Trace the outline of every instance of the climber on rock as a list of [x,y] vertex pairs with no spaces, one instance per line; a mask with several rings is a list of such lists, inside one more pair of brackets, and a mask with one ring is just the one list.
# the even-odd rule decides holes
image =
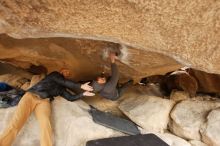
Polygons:
[[[22,128],[27,119],[31,114],[34,110],[37,119],[39,122],[41,130],[41,136],[40,140],[41,146],[53,146],[52,137],[52,131],[50,119],[51,111],[50,101],[51,101],[57,96],[61,96],[69,101],[74,101],[84,96],[94,96],[94,93],[92,93],[93,89],[92,87],[88,85],[89,83],[82,84],[76,83],[66,78],[70,77],[70,71],[67,69],[61,69],[60,72],[53,72],[46,76],[45,78],[29,89],[27,91],[21,99],[18,105],[14,115],[11,121],[8,126],[0,137],[0,146],[11,146],[21,128]],[[84,92],[76,95],[71,94],[67,89],[72,90],[77,89],[81,89],[85,90]]]
[[94,90],[94,92],[98,93],[103,97],[107,99],[113,100],[117,100],[123,93],[127,87],[133,83],[133,82],[134,81],[130,80],[124,84],[120,87],[118,85],[119,77],[119,73],[118,68],[115,62],[116,62],[116,53],[112,52],[110,52],[110,55],[109,55],[111,63],[111,76],[107,81],[107,77],[103,74],[97,77],[95,81],[93,81],[92,86]]

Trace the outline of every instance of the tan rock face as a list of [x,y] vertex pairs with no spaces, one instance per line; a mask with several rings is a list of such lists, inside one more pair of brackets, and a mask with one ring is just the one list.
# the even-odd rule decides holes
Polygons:
[[202,70],[210,72],[220,73],[219,59],[220,53],[220,47],[219,43],[220,35],[220,13],[219,9],[220,5],[220,1],[216,0],[202,0],[194,1],[188,0],[184,1],[172,0],[161,0],[163,1],[151,0],[142,1],[140,0],[125,0],[119,1],[109,0],[105,1],[93,0],[84,1],[74,0],[68,0],[58,1],[54,0],[36,1],[11,1],[3,0],[0,2],[1,8],[0,15],[0,33],[6,33],[14,37],[20,38],[37,37],[64,37],[87,38],[119,42],[141,49],[161,53],[176,59],[181,63]]
[[[104,56],[106,48],[108,44],[107,42],[99,41],[85,40],[66,38],[58,38],[36,39],[22,39],[20,40],[11,38],[4,35],[0,35],[0,60],[10,63],[23,68],[29,68],[32,64],[37,65],[42,65],[46,67],[49,72],[57,70],[58,71],[62,68],[70,68],[72,76],[75,80],[84,80],[93,79],[99,74],[104,71],[109,72],[110,68],[110,62]],[[135,49],[130,47],[122,47],[121,51],[123,55],[117,63],[121,74],[121,79],[126,78],[132,78],[138,80],[143,77],[154,74],[163,74],[169,71],[174,70],[180,67],[180,66],[176,61],[171,58],[158,53]]]

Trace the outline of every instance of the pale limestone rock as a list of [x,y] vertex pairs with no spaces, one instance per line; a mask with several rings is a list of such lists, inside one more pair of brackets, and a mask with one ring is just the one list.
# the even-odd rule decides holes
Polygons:
[[[80,100],[75,102],[69,102],[62,98],[57,97],[54,101],[52,105],[52,123],[54,131],[55,145],[58,146],[85,146],[86,141],[89,140],[110,137],[116,136],[120,136],[123,134],[110,129],[94,123],[91,116],[88,112],[89,106],[84,102]],[[39,146],[39,127],[36,118],[32,115],[30,119],[28,120],[16,139],[14,146]],[[12,114],[16,107],[14,108],[0,109],[0,132],[7,126],[8,121],[10,121]]]
[[159,97],[151,96],[144,95],[144,96],[135,97],[126,99],[121,103],[119,107],[123,112],[125,114],[134,122],[145,130],[157,132],[163,132],[166,128],[167,130],[167,124],[169,120],[169,114],[171,110],[174,105],[174,101],[160,98]]
[[220,107],[220,103],[216,102],[206,101],[195,101],[187,100],[179,103],[174,107],[171,113],[171,120],[169,126],[171,131],[175,134],[186,139],[202,140],[201,139],[201,137],[199,131],[202,125],[205,123],[207,114],[213,109]]
[[200,141],[195,140],[191,140],[188,142],[192,145],[190,146],[208,146],[208,145]]
[[171,92],[170,99],[175,101],[176,102],[177,102],[188,99],[190,98],[188,93],[183,91],[176,91],[174,90]]
[[163,133],[158,133],[147,131],[143,129],[140,128],[141,134],[152,134],[150,133],[154,134],[160,138],[170,146],[191,146],[187,141],[181,138],[176,136],[171,133],[165,133],[161,134]]
[[[207,95],[208,94],[196,94],[198,95],[193,98],[191,98],[191,100],[200,101],[219,101],[219,98]],[[217,83],[217,82],[216,81],[216,83]]]
[[168,133],[163,133],[165,134],[155,134],[158,136],[163,140],[170,146],[191,146],[191,144],[185,140],[172,134]]
[[206,143],[211,146],[220,146],[220,108],[216,109],[210,112],[208,116],[207,117],[207,121],[203,128],[200,130],[202,135],[202,140]]

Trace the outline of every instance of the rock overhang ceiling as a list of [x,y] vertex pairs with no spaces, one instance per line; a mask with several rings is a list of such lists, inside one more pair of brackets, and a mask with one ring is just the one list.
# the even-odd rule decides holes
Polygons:
[[[115,42],[129,46],[132,48],[130,52],[134,52],[131,58],[142,63],[141,69],[137,69],[134,62],[127,64],[126,71],[130,76],[144,76],[132,70],[138,70],[146,75],[159,74],[171,69],[176,69],[181,64],[205,71],[215,73],[219,73],[220,68],[219,64],[220,38],[220,1],[214,0],[203,0],[193,1],[189,0],[183,1],[173,0],[169,1],[163,0],[159,1],[155,0],[148,0],[144,1],[138,0],[126,0],[120,1],[108,0],[104,1],[94,0],[69,0],[57,1],[53,0],[37,1],[6,1],[2,0],[0,3],[0,33],[5,33],[15,38],[45,38],[56,37],[69,38],[98,40]],[[160,56],[164,56],[160,59],[156,61],[161,63],[153,66],[152,60]],[[153,59],[143,60],[144,57],[143,52],[144,52]],[[163,62],[163,57],[170,59],[169,63]],[[149,55],[149,52],[160,55],[159,56]],[[166,63],[169,69],[163,69]],[[146,62],[149,66],[144,66]]]
[[[87,80],[92,79],[102,72],[110,73],[110,63],[108,59],[103,55],[106,49],[110,42],[90,40],[81,39],[65,38],[40,38],[16,39],[9,37],[5,35],[0,35],[0,52],[2,52],[0,55],[0,60],[14,65],[25,69],[30,68],[31,65],[42,65],[46,67],[49,72],[62,69],[60,68],[69,68],[71,71],[72,77],[78,80]],[[127,79],[132,78],[138,81],[140,79],[143,77],[155,74],[163,74],[169,71],[174,70],[180,67],[181,65],[177,63],[174,59],[158,53],[137,49],[127,46],[123,46],[121,50],[122,56],[117,63],[119,65],[119,69],[121,73],[121,79]]]

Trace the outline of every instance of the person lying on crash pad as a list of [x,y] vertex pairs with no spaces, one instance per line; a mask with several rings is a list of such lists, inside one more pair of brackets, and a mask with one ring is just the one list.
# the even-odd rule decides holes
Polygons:
[[[35,111],[35,115],[39,123],[41,131],[40,135],[40,140],[41,146],[50,146],[54,145],[52,139],[52,126],[50,121],[51,109],[51,101],[57,96],[61,96],[67,100],[72,102],[78,99],[80,99],[84,96],[92,96],[95,94],[90,92],[94,89],[88,85],[90,83],[80,84],[75,82],[71,80],[67,79],[70,75],[70,71],[67,69],[61,69],[60,72],[55,71],[46,76],[45,78],[29,89],[27,91],[21,99],[18,105],[14,115],[11,121],[8,126],[0,137],[0,146],[11,146],[17,135],[32,112]],[[74,95],[70,93],[67,89],[71,90],[75,88],[85,90],[82,93]]]

